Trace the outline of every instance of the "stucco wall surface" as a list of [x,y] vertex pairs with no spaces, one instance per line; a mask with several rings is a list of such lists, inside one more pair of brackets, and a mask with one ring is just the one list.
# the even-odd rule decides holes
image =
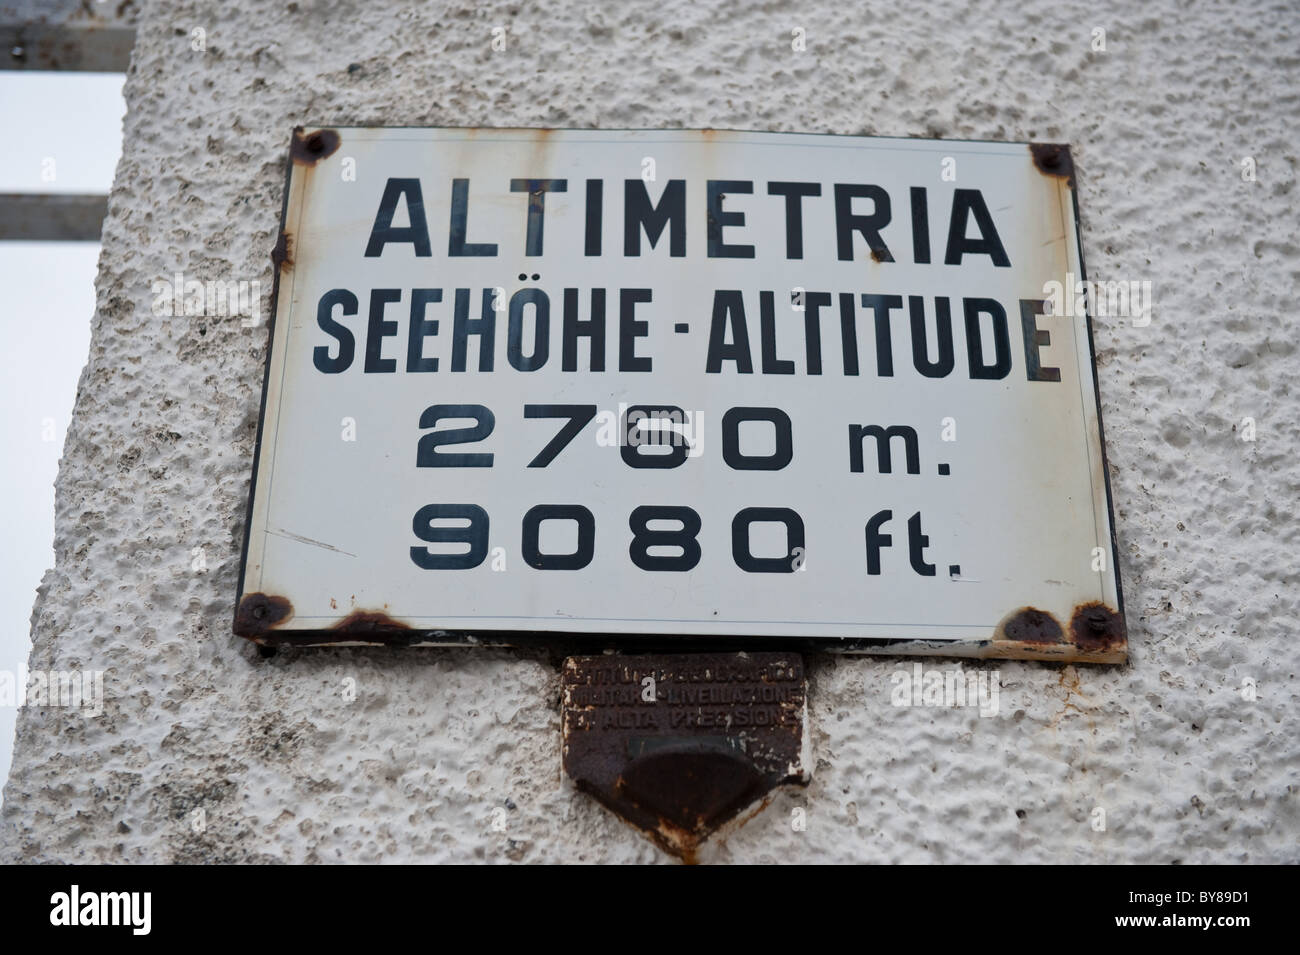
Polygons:
[[[287,650],[268,660],[230,631],[266,344],[266,323],[153,315],[151,283],[182,270],[188,279],[261,280],[267,301],[290,129],[299,123],[591,127],[698,127],[1070,142],[1078,170],[1084,251],[1092,277],[1153,282],[1154,320],[1145,329],[1102,319],[1094,327],[1131,641],[1128,666],[1091,668],[1008,662],[968,665],[998,672],[1000,714],[891,705],[892,659],[809,658],[814,777],[700,855],[704,862],[1300,862],[1300,735],[1296,503],[1300,485],[1296,334],[1300,11],[1295,3],[1077,2],[748,3],[679,1],[587,3],[197,2],[146,3],[126,91],[125,145],[105,224],[93,337],[58,480],[56,555],[33,612],[33,669],[105,669],[106,711],[95,719],[62,708],[24,708],[0,826],[0,861],[660,861],[660,850],[561,780],[557,665],[544,654],[493,650]],[[492,51],[492,28],[506,28],[507,50]],[[807,809],[806,831],[791,828],[793,808]],[[1244,417],[1256,421],[1256,441],[1241,441]],[[806,30],[807,50],[790,48],[794,28]],[[1256,182],[1242,179],[1245,156],[1256,160]],[[505,807],[505,832],[492,828],[495,808]]]

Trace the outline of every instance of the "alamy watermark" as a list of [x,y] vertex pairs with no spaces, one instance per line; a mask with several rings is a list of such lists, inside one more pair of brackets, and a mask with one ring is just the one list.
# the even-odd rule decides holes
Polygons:
[[186,279],[183,273],[177,271],[171,279],[160,279],[153,282],[151,289],[154,298],[151,310],[155,316],[166,317],[227,317],[242,317],[241,325],[246,328],[255,328],[261,323],[261,281],[235,281]]
[[79,885],[73,884],[67,892],[56,892],[50,896],[51,909],[49,919],[52,926],[118,926],[130,928],[135,936],[149,935],[151,930],[152,893],[147,891],[98,892],[81,890]]
[[934,707],[941,708],[978,707],[980,717],[994,717],[999,713],[1000,670],[978,670],[966,671],[959,665],[952,668],[923,667],[923,663],[917,662],[910,669],[900,668],[891,675],[891,704],[896,707]]
[[0,670],[0,706],[26,706],[43,707],[52,706],[83,709],[89,717],[98,717],[104,710],[103,670],[29,670],[21,664],[17,671]]
[[676,406],[632,406],[620,401],[617,411],[606,409],[597,411],[594,416],[596,425],[595,437],[597,445],[603,447],[648,448],[657,446],[666,449],[681,449],[686,457],[698,457],[703,454],[705,414],[702,410],[688,411]]
[[1146,327],[1151,323],[1152,301],[1152,281],[1116,280],[1101,282],[1077,279],[1072,272],[1067,272],[1064,283],[1053,280],[1043,284],[1043,293],[1045,297],[1044,314],[1059,317],[1084,316],[1090,306],[1094,317],[1116,317],[1129,318],[1133,327]]

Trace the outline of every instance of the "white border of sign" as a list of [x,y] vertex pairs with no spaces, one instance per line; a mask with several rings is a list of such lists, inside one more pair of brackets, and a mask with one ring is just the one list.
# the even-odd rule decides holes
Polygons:
[[[268,349],[235,617],[234,632],[263,644],[318,645],[376,644],[427,646],[478,644],[515,645],[538,643],[625,649],[683,649],[683,636],[593,633],[562,630],[518,631],[496,625],[471,631],[398,622],[379,614],[353,615],[344,626],[319,627],[295,620],[289,599],[252,591],[248,586],[260,562],[261,546],[257,529],[264,526],[263,503],[269,491],[270,470],[261,466],[265,441],[274,439],[282,379],[272,372],[283,362],[290,325],[276,318],[289,313],[292,291],[292,240],[285,246],[285,237],[296,235],[312,177],[308,175],[325,135],[325,154],[337,147],[339,134],[409,130],[430,134],[466,135],[468,130],[414,127],[311,127],[295,131],[288,167],[274,287]],[[1128,657],[1122,594],[1115,558],[1118,553],[1105,452],[1090,314],[1074,324],[1086,428],[1097,539],[1110,542],[1109,569],[1103,576],[1103,600],[1076,608],[1073,619],[1044,623],[1041,612],[1029,606],[1010,611],[993,632],[970,639],[917,640],[902,634],[888,638],[763,637],[709,634],[688,638],[691,649],[741,647],[764,650],[785,647],[867,653],[1033,659],[1105,663],[1122,662]],[[1074,173],[1068,148],[991,142],[838,136],[834,139],[890,144],[954,144],[1030,150],[1041,174],[1055,178],[1062,222],[1066,223],[1068,271],[1085,281]],[[574,141],[619,135],[695,137],[818,137],[810,134],[674,130],[585,130],[479,129],[475,135],[522,139],[560,133]],[[1083,348],[1079,329],[1086,330],[1087,348]],[[1083,383],[1092,382],[1091,401]]]

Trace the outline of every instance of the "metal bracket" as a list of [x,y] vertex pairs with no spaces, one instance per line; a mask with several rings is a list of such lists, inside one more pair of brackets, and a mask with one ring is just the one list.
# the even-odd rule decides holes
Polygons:
[[810,780],[806,752],[806,683],[801,655],[793,653],[739,653],[725,653],[579,656],[566,659],[563,670],[563,765],[575,785],[648,835],[665,850],[691,863],[702,841],[779,785]]

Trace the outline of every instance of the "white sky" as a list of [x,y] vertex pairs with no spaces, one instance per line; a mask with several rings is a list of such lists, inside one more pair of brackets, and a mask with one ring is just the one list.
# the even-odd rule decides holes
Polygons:
[[[53,561],[53,487],[80,372],[86,361],[95,299],[93,286],[99,243],[0,242],[0,332],[6,345],[0,352],[0,530],[0,669],[15,673],[28,656],[30,620],[37,585]],[[0,72],[0,126],[8,136],[0,152],[0,192],[42,192],[107,193],[121,149],[122,74],[4,72]],[[7,779],[11,758],[16,710],[0,705],[0,783]]]

